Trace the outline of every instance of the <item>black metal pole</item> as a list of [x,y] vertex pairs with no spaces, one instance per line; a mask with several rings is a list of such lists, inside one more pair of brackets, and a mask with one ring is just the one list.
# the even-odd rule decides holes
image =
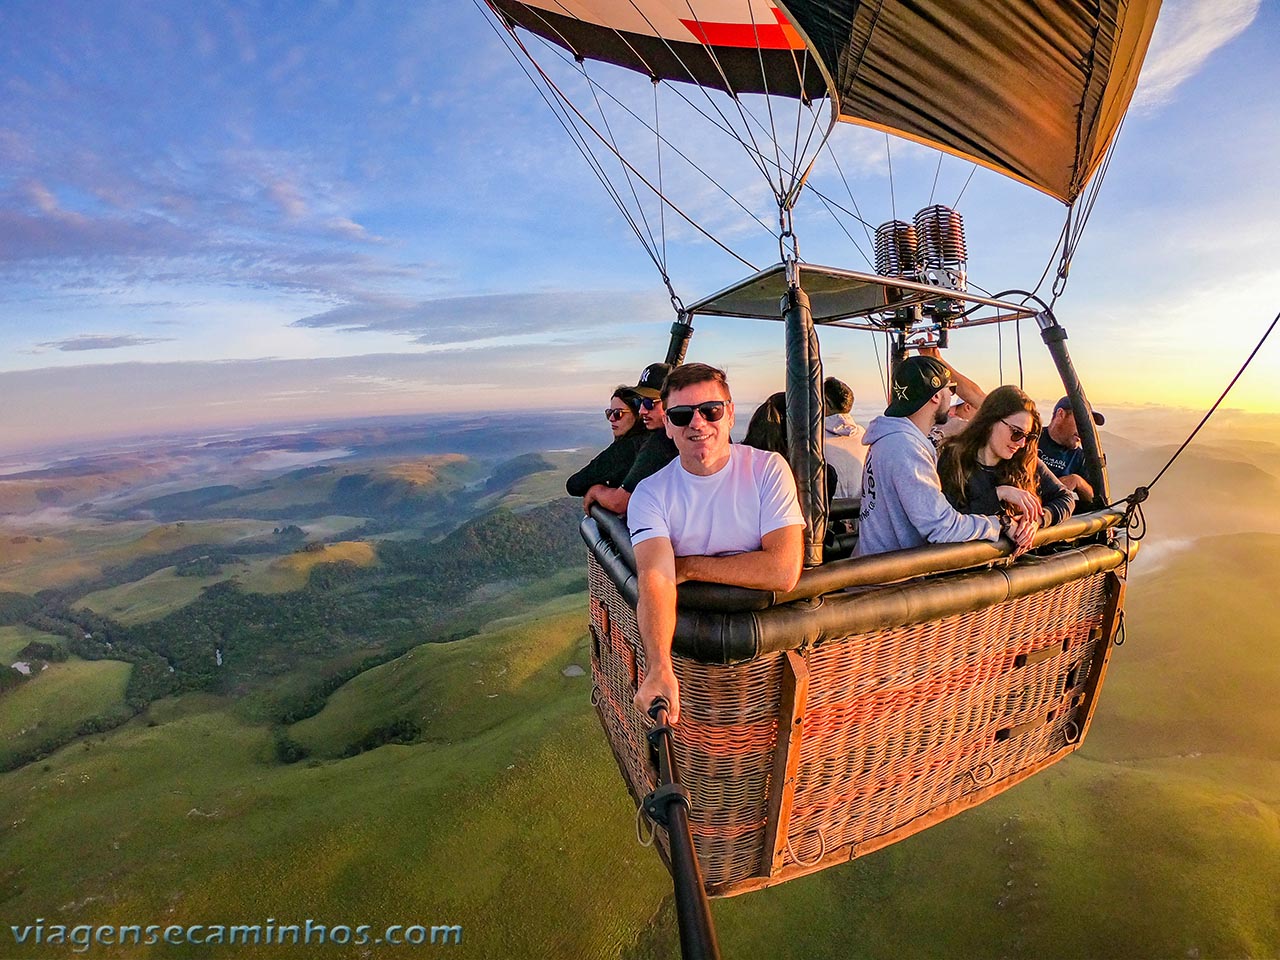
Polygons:
[[1065,343],[1068,335],[1051,311],[1045,310],[1036,316],[1042,338],[1052,357],[1060,375],[1066,395],[1070,401],[1085,457],[1087,479],[1094,488],[1095,503],[1105,504],[1110,502],[1109,485],[1105,459],[1094,419],[1081,382],[1075,370]]
[[657,697],[648,712],[657,722],[647,735],[658,770],[659,786],[644,801],[645,810],[650,819],[664,827],[667,833],[682,957],[686,960],[719,960],[720,952],[688,819],[689,796],[679,781],[671,745],[673,732],[667,721],[667,702]]
[[807,294],[797,283],[790,287],[782,303],[785,331],[788,456],[796,481],[798,498],[806,522],[804,564],[809,568],[821,564],[827,525],[827,497],[823,433],[823,375],[819,346]]

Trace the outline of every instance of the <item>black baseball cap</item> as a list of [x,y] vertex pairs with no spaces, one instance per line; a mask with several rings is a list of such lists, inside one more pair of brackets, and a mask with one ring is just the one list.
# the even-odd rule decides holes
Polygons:
[[895,369],[891,386],[891,401],[884,414],[890,417],[905,417],[915,413],[935,394],[944,387],[955,386],[950,369],[938,359],[926,356],[913,356],[905,359]]
[[[1064,396],[1055,404],[1054,411],[1055,415],[1058,410],[1063,410],[1072,411],[1072,406],[1069,398]],[[1104,415],[1093,409],[1092,415],[1096,425],[1101,426],[1105,424],[1105,419]]]
[[661,395],[661,389],[665,380],[671,369],[670,365],[663,363],[652,363],[644,368],[637,383],[632,389],[643,398],[658,399]]

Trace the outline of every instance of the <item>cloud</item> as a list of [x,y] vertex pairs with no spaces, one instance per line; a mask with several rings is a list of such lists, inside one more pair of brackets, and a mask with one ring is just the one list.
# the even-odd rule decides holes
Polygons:
[[417,300],[366,293],[324,312],[299,319],[292,326],[311,328],[333,328],[344,331],[394,333],[410,336],[415,343],[433,345],[588,328],[610,330],[609,337],[614,336],[618,327],[662,318],[669,310],[664,297],[653,294],[623,294],[604,292],[555,292],[494,295]]
[[1179,86],[1199,71],[1214,52],[1231,41],[1253,23],[1260,8],[1261,0],[1183,0],[1179,3],[1165,2],[1158,21],[1133,102],[1136,109],[1152,109],[1170,101]]
[[130,335],[81,335],[58,341],[50,341],[36,344],[40,347],[60,350],[66,352],[117,349],[170,341],[174,338],[147,338]]

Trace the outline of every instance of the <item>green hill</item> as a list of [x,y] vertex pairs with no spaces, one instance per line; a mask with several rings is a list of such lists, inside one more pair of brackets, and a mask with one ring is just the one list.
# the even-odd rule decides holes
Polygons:
[[[585,598],[580,594],[533,603],[534,587],[515,594],[490,583],[479,601],[506,617],[455,643],[420,645],[337,686],[319,713],[280,730],[253,720],[234,700],[196,693],[160,702],[123,728],[76,742],[46,760],[0,776],[0,912],[9,924],[43,916],[45,923],[284,923],[309,917],[332,924],[461,924],[464,940],[450,954],[485,958],[584,957],[668,958],[677,954],[669,882],[655,853],[634,842],[634,811],[589,704],[590,678],[564,676],[568,664],[587,665]],[[1140,561],[1133,567],[1127,644],[1115,651],[1099,713],[1082,752],[973,811],[852,864],[712,905],[726,958],[1200,958],[1280,955],[1280,732],[1273,702],[1280,655],[1271,619],[1280,537],[1253,535],[1207,539],[1145,576]],[[92,957],[208,957],[211,949],[172,946],[143,951],[94,946]],[[417,546],[398,562],[460,577],[454,559]],[[458,531],[446,548],[491,544],[490,527],[480,522]],[[311,946],[308,955],[343,957],[410,955],[404,951]],[[72,950],[19,948],[3,938],[0,956],[75,956]],[[220,947],[218,956],[280,958],[280,947]],[[311,753],[294,764],[275,760],[280,735]],[[407,743],[375,744],[398,730]]]
[[111,660],[91,661],[70,660],[52,664],[43,669],[36,664],[30,677],[15,688],[0,694],[0,770],[4,770],[18,758],[27,756],[31,750],[45,744],[60,744],[80,729],[92,729],[98,719],[105,723],[118,722],[130,714],[124,705],[124,694],[131,668],[129,664]]

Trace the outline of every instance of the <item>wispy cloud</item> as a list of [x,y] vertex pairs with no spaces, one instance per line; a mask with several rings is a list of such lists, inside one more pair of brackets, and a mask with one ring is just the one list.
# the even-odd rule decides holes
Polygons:
[[148,338],[131,335],[82,335],[56,341],[49,341],[38,344],[39,347],[69,352],[119,349],[169,341],[173,338]]
[[1259,12],[1262,0],[1181,0],[1181,2],[1164,2],[1133,103],[1136,109],[1151,109],[1171,100],[1178,87],[1200,70],[1211,55],[1249,27]]
[[588,328],[616,330],[638,322],[660,319],[669,310],[663,297],[651,294],[620,294],[604,292],[563,292],[496,295],[418,300],[372,294],[361,295],[327,311],[298,320],[292,325],[301,327],[404,334],[419,344],[445,344],[515,335],[522,335]]

